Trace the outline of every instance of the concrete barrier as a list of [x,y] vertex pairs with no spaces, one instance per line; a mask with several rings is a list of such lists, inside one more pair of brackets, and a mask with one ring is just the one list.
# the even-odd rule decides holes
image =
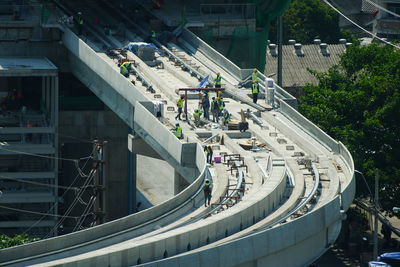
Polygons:
[[340,151],[338,142],[332,138],[313,123],[303,116],[296,110],[288,104],[283,101],[280,101],[281,106],[281,113],[285,115],[289,119],[307,132],[329,150],[333,152],[338,154]]
[[348,183],[343,186],[342,185],[341,199],[342,209],[347,210],[351,204],[354,198],[356,189],[355,173],[354,172],[355,170],[353,158],[348,150],[343,144],[343,143],[339,142],[340,154],[342,157],[345,163],[348,165],[349,171],[352,176],[350,180],[348,180]]
[[128,266],[150,261],[159,260],[169,256],[185,252],[189,250],[195,249],[223,238],[242,229],[250,226],[259,221],[278,206],[286,188],[286,174],[285,167],[275,167],[273,173],[269,182],[263,185],[264,190],[260,190],[254,195],[248,196],[236,205],[221,213],[215,215],[206,221],[201,220],[194,223],[185,225],[179,228],[171,230],[149,238],[137,239],[117,245],[101,249],[94,252],[84,254],[43,264],[40,266],[48,266],[56,264],[58,266],[68,266],[72,261],[75,266],[86,266],[95,264],[99,266]]
[[[127,79],[120,74],[116,65],[105,60],[101,57],[91,48],[70,30],[69,28],[65,27],[62,37],[62,41],[65,46],[75,58],[75,60],[79,59],[78,64],[74,64],[72,70],[74,74],[85,81],[83,73],[87,73],[86,77],[89,77],[85,83],[97,96],[119,116],[132,128],[133,116],[133,109],[126,109],[129,107],[134,107],[136,101],[151,101],[143,94]],[[99,77],[97,79],[88,73],[86,71],[90,70]]]
[[194,34],[188,29],[184,28],[180,37],[184,39],[188,43],[195,49],[199,50],[202,53],[208,58],[218,65],[223,69],[229,73],[236,77],[241,77],[241,72],[240,68],[209,45]]
[[163,259],[153,262],[145,264],[142,266],[173,267],[180,267],[187,266],[188,263],[193,266],[306,266],[314,261],[314,255],[323,253],[336,238],[340,227],[340,201],[338,196],[322,207],[292,221],[270,229],[259,231],[245,237],[210,248],[197,250],[192,253],[188,252],[167,259]]

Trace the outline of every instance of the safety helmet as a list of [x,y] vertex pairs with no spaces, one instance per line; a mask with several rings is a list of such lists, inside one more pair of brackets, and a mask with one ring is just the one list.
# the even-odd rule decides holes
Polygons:
[[176,126],[179,126],[179,123],[176,123]]
[[76,13],[79,15],[82,15],[82,13],[80,12]]
[[257,72],[257,69],[255,68],[254,67],[253,72]]
[[181,95],[180,98],[183,99],[184,97],[184,95]]
[[217,71],[216,75],[220,75],[219,71],[218,73]]

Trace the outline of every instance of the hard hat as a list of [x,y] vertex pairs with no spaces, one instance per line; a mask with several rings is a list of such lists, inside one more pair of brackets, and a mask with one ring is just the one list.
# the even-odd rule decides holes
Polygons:
[[179,123],[176,123],[176,126],[179,126]]
[[82,13],[80,12],[76,13],[79,15],[82,15]]
[[218,73],[217,71],[216,75],[220,75],[219,71]]
[[184,97],[184,95],[181,95],[180,98],[183,99]]
[[254,67],[253,72],[257,72],[257,69],[255,68]]

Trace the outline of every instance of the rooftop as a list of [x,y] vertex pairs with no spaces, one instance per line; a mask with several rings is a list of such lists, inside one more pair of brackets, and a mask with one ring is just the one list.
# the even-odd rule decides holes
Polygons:
[[54,75],[57,71],[57,67],[50,62],[47,58],[43,58],[17,57],[19,58],[11,57],[0,57],[0,76],[41,76]]
[[[307,83],[316,84],[318,80],[306,69],[316,70],[320,72],[324,72],[334,65],[339,63],[340,56],[346,49],[346,44],[332,44],[324,46],[323,44],[315,44],[303,45],[295,44],[298,48],[297,53],[294,44],[288,45],[283,45],[282,49],[283,57],[283,69],[282,86],[286,88],[289,87],[301,87],[306,85]],[[278,58],[274,52],[274,50],[277,54],[277,45],[274,49],[274,44],[270,44],[267,51],[267,62],[265,72],[266,76],[277,72],[277,64]]]

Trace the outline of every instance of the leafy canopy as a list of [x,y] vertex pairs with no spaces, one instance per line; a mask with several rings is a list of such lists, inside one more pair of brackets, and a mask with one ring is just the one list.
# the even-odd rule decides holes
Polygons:
[[[376,44],[365,46],[351,45],[342,56],[339,65],[332,67],[326,74],[312,71],[319,81],[319,85],[309,85],[304,89],[305,95],[301,100],[300,111],[334,138],[343,142],[349,149],[352,154],[357,169],[364,173],[372,189],[375,170],[378,169],[380,173],[380,202],[384,209],[390,211],[400,200],[400,111],[400,51],[388,46]],[[360,186],[357,194],[365,194],[366,190]]]

